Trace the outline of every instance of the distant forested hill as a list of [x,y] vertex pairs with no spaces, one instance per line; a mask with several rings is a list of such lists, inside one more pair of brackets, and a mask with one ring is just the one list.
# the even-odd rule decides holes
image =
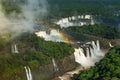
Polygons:
[[120,34],[119,36],[120,33],[118,28],[117,27],[113,27],[101,24],[97,25],[95,25],[81,26],[82,27],[77,26],[66,28],[64,30],[66,33],[70,35],[74,38],[78,40],[84,40],[87,38],[85,36],[86,34],[95,36],[109,39],[114,39],[118,38],[116,39],[120,38]]
[[49,3],[52,11],[51,10],[52,14],[51,15],[53,14],[54,16],[54,14],[58,16],[66,16],[78,14],[86,14],[84,13],[89,14],[100,14],[107,15],[112,13],[110,12],[114,13],[112,12],[120,9],[120,1],[118,0],[68,0],[70,1],[66,0],[48,0]]
[[[80,14],[95,14],[110,15],[114,13],[120,9],[120,0],[68,0],[70,1],[66,0],[47,0],[49,5],[45,5],[48,6],[49,6],[49,13],[50,17],[63,17],[75,15]],[[7,12],[8,13],[12,11],[20,12],[20,10],[18,6],[20,4],[25,3],[26,0],[2,0],[2,3],[5,8],[5,9]]]

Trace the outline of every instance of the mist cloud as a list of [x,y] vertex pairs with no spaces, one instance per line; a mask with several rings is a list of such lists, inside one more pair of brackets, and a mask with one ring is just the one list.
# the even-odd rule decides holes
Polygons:
[[46,0],[28,0],[23,4],[19,4],[18,6],[20,7],[21,11],[21,13],[19,14],[15,12],[13,12],[11,13],[9,18],[4,14],[2,4],[0,1],[0,32],[8,32],[12,34],[12,36],[17,36],[23,33],[24,32],[33,32],[35,31],[36,21],[37,18],[42,18],[47,15],[48,11],[48,5]]

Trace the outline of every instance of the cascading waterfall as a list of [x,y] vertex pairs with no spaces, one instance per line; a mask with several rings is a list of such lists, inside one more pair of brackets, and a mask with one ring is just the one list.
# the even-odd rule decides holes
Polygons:
[[52,58],[53,65],[56,72],[60,70],[59,69],[54,58]]
[[86,50],[86,55],[89,59],[90,57],[90,52],[88,47]]
[[31,69],[30,68],[25,66],[24,68],[25,68],[27,80],[33,80],[32,77]]
[[85,67],[93,66],[94,64],[92,60],[91,59],[89,54],[88,53],[86,57],[82,48],[78,48],[80,49],[75,49],[74,55],[75,57],[75,61]]
[[17,47],[15,43],[15,53],[19,53]]
[[[94,66],[96,62],[97,62],[103,58],[104,56],[104,54],[100,48],[100,44],[98,40],[97,39],[96,44],[93,40],[89,45],[91,45],[91,46],[86,48],[86,52],[85,54],[82,48],[77,49],[76,48],[74,53],[75,59],[75,61],[85,67],[87,67]],[[85,55],[86,53],[86,57]]]
[[114,47],[109,41],[109,45],[111,48]]
[[100,51],[100,43],[98,39],[97,41],[97,45],[96,43],[97,47],[97,50]]
[[[87,15],[82,15],[74,16],[63,18],[60,20],[54,23],[60,26],[62,29],[63,27],[66,28],[72,26],[81,26],[91,24],[89,25],[94,25],[95,23],[95,22],[92,15],[89,15],[85,14]],[[86,20],[88,21],[83,21]]]
[[11,49],[12,53],[19,53],[18,49],[16,44],[14,45],[12,45]]

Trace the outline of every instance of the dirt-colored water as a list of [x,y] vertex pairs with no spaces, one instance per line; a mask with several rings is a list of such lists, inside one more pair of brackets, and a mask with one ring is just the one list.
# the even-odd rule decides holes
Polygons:
[[52,80],[71,80],[71,76],[72,78],[74,74],[79,74],[81,70],[83,70],[85,69],[81,66],[78,67],[74,69],[75,70],[69,71],[67,72],[62,75],[55,78]]

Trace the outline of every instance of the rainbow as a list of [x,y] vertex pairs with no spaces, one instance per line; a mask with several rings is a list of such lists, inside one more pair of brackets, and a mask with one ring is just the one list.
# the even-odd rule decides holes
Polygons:
[[72,41],[68,38],[68,36],[62,32],[58,31],[60,30],[51,29],[50,35],[54,36],[54,38],[58,41],[69,43]]
[[68,37],[68,36],[61,32],[57,33],[60,34],[58,36],[63,42],[70,43],[71,41]]
[[51,29],[50,34],[47,34],[46,31],[40,31],[35,33],[38,37],[42,37],[43,38],[47,41],[51,41],[60,42],[70,43],[71,41],[68,37],[68,36],[63,33],[58,31],[54,29]]

